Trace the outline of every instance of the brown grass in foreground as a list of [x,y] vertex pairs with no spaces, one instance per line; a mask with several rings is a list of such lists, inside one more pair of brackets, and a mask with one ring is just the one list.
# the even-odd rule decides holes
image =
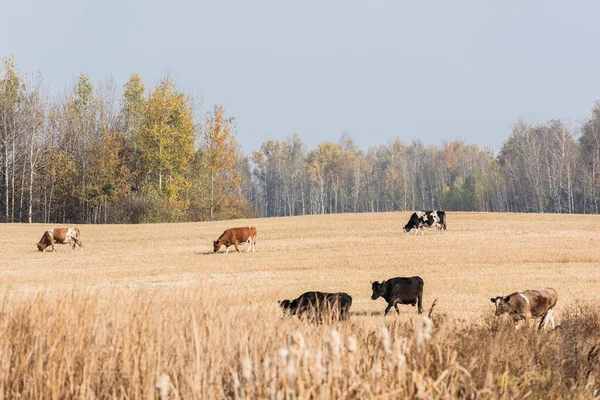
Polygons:
[[[409,213],[341,215],[193,224],[126,226],[81,226],[84,251],[59,246],[56,253],[37,253],[34,244],[46,226],[5,225],[0,260],[0,398],[152,398],[159,395],[157,383],[170,398],[533,398],[600,398],[600,307],[597,300],[600,287],[600,216],[584,216],[449,213],[448,231],[439,235],[430,229],[425,236],[407,237],[400,233]],[[553,286],[559,294],[556,331],[538,332],[535,328],[518,330],[494,318],[490,297],[543,286]],[[283,318],[276,300],[292,298],[307,290],[347,291],[353,298],[350,320],[328,325],[305,324],[295,318]],[[370,301],[370,280],[419,274],[425,281],[424,305],[427,310],[437,298],[430,331],[427,319],[417,317],[415,308],[405,306],[383,318],[384,301]],[[226,227],[256,225],[258,229],[257,253],[209,255],[212,242]]]
[[[98,292],[75,292],[61,298],[40,294],[30,299],[18,299],[9,294],[4,297],[0,318],[0,370],[0,392],[3,398],[114,398],[152,398],[160,375],[170,393],[169,398],[455,398],[486,398],[517,397],[552,398],[595,397],[600,395],[600,320],[598,307],[580,306],[564,309],[560,327],[554,331],[538,333],[533,327],[516,331],[510,323],[504,324],[491,317],[484,317],[463,327],[433,313],[433,325],[426,317],[407,322],[388,317],[376,328],[366,327],[357,320],[320,326],[303,323],[295,319],[284,319],[273,309],[240,307],[215,300],[214,292],[198,289],[172,294],[165,290],[140,291],[125,299]],[[109,304],[102,298],[113,298]]]

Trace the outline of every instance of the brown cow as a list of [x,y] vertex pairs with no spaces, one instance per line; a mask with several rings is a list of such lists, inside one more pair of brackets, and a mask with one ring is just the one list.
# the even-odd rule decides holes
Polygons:
[[233,245],[238,252],[240,252],[238,245],[247,241],[248,245],[247,252],[249,252],[251,247],[253,253],[255,250],[256,238],[257,230],[253,225],[252,227],[246,227],[232,228],[225,230],[223,234],[215,241],[213,243],[215,254],[224,244],[226,247],[226,254],[229,250],[229,246]]
[[551,288],[543,288],[545,289],[519,291],[507,296],[500,296],[490,299],[496,306],[496,315],[498,316],[508,312],[515,324],[515,328],[518,329],[518,325],[521,320],[525,320],[527,325],[530,318],[541,318],[538,329],[545,328],[548,322],[550,322],[553,330],[555,327],[554,314],[553,309],[557,302],[558,296],[556,291]]
[[46,248],[51,246],[53,252],[55,252],[54,244],[64,244],[71,243],[73,250],[77,244],[82,248],[82,242],[80,239],[80,232],[78,228],[74,227],[67,228],[56,228],[45,231],[41,239],[37,244],[38,251],[45,252]]

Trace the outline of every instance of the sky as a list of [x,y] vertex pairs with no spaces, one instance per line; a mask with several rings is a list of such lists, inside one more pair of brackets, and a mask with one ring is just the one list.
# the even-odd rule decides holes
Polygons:
[[181,89],[197,100],[202,113],[211,109],[213,104],[221,104],[237,122],[237,138],[246,153],[252,151],[268,140],[284,140],[297,132],[310,149],[323,141],[337,141],[345,133],[364,149],[399,138],[407,142],[417,138],[428,144],[441,144],[458,138],[499,150],[518,118],[537,123],[560,118],[575,130],[588,118],[595,101],[600,99],[600,5],[599,1],[509,0],[448,1],[306,0],[297,2],[252,0],[227,1],[83,0],[23,0],[3,3],[0,27],[0,57],[15,55],[19,69],[25,73],[41,72],[45,85],[55,94],[69,89],[82,71],[96,84],[110,78],[121,88],[132,73],[138,73],[148,88],[157,85],[167,72]]

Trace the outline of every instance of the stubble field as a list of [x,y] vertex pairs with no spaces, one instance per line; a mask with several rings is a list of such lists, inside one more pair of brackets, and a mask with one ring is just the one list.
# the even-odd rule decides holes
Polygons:
[[[0,397],[83,397],[150,398],[161,393],[156,384],[172,398],[274,398],[523,397],[592,397],[600,395],[596,347],[600,343],[598,293],[600,286],[600,216],[519,214],[448,213],[448,231],[440,233],[428,228],[423,236],[404,235],[401,231],[410,213],[382,213],[317,216],[159,225],[80,225],[83,250],[57,245],[57,253],[37,253],[35,245],[47,225],[4,225],[0,263],[0,352]],[[555,332],[518,331],[495,320],[490,297],[543,287],[554,287],[559,293],[556,321],[560,326]],[[294,298],[308,290],[349,293],[353,298],[350,320],[330,325],[310,325],[293,318],[283,319],[276,300]],[[370,281],[415,274],[425,279],[424,306],[426,311],[437,298],[430,339],[426,321],[417,317],[416,308],[404,306],[384,317],[385,300],[370,301]],[[212,243],[226,227],[254,225],[258,231],[256,253],[212,253]]]

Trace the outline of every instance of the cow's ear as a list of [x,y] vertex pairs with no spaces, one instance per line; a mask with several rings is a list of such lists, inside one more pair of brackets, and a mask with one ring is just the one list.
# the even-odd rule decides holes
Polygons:
[[508,302],[510,300],[510,296],[507,296],[503,298],[503,301]]
[[497,298],[492,298],[490,299],[492,303],[495,303]]

